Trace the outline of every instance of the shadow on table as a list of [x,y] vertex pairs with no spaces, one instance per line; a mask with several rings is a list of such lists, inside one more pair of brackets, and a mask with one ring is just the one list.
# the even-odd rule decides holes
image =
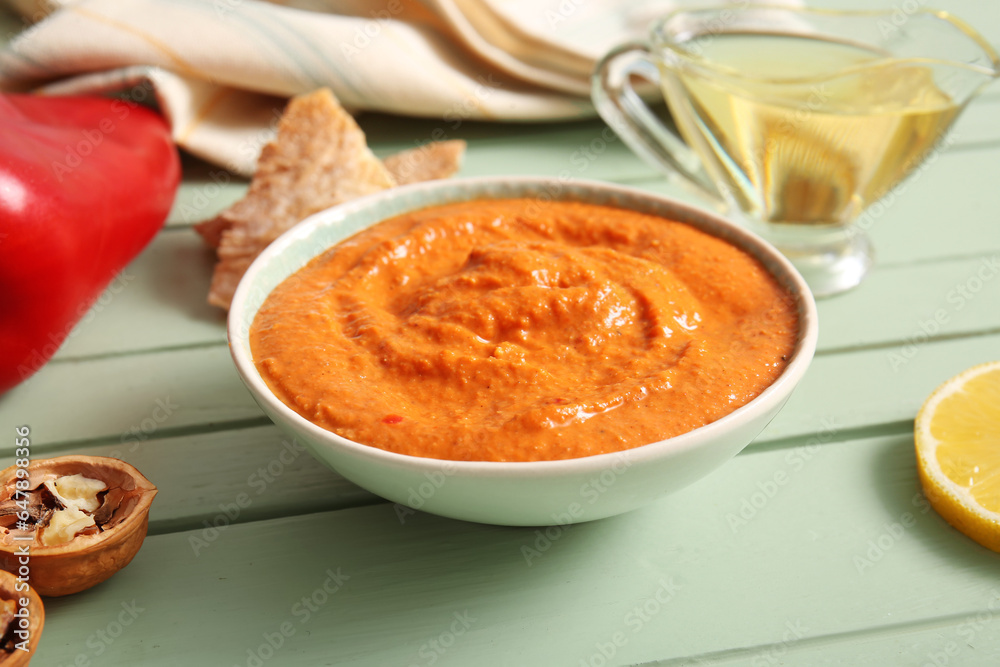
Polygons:
[[887,512],[912,538],[916,539],[943,562],[962,570],[970,571],[985,578],[995,578],[999,555],[980,545],[951,526],[932,508],[923,493],[917,475],[913,433],[899,436],[877,453],[872,471],[874,485]]

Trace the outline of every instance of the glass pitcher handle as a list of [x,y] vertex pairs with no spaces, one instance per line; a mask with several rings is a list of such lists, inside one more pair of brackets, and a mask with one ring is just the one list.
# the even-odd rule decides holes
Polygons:
[[663,124],[651,111],[631,84],[631,76],[635,75],[656,84],[660,82],[660,73],[648,45],[642,42],[630,42],[618,46],[598,62],[592,76],[592,99],[598,112],[631,149],[654,167],[671,175],[679,174],[696,192],[720,204],[724,202],[717,189],[704,172],[697,156],[676,133]]

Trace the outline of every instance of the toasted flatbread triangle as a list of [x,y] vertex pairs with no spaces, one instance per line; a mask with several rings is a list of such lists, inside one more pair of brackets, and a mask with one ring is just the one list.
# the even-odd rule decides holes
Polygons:
[[[406,150],[387,157],[383,161],[390,174],[398,185],[448,178],[458,172],[467,144],[462,140],[445,140],[447,141],[430,142],[413,149]],[[224,213],[216,217],[194,225],[196,230],[211,247],[216,248],[220,245],[222,233],[232,225],[232,218]]]
[[384,161],[386,167],[398,185],[448,178],[458,172],[467,142],[460,140],[447,140],[449,141],[432,142],[387,157]]
[[258,254],[277,237],[311,214],[343,202],[395,186],[395,181],[384,165],[369,149],[363,132],[327,89],[320,90],[293,98],[280,119],[275,139],[264,147],[246,196],[214,219],[201,224],[199,229],[206,237],[217,236],[219,261],[215,269],[208,302],[227,309],[240,278]]

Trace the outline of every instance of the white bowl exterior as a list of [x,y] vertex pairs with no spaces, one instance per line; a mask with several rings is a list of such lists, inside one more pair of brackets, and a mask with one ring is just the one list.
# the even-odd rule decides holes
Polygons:
[[[304,442],[314,456],[354,483],[400,505],[401,519],[412,508],[458,519],[505,525],[555,525],[598,519],[634,509],[698,480],[730,459],[754,439],[782,407],[810,363],[816,344],[818,325],[813,298],[801,277],[784,257],[760,238],[718,216],[667,198],[627,188],[594,182],[529,179],[460,179],[407,186],[368,197],[315,214],[271,244],[250,267],[237,289],[229,315],[229,343],[238,372],[260,406],[282,429]],[[584,201],[643,211],[686,222],[733,243],[754,255],[797,297],[800,314],[800,335],[795,352],[781,377],[755,399],[722,419],[674,438],[623,452],[568,460],[521,463],[459,462],[404,456],[350,441],[305,420],[273,395],[255,369],[249,345],[249,328],[261,304],[275,286],[333,244],[376,222],[407,211],[461,200],[518,197]]]

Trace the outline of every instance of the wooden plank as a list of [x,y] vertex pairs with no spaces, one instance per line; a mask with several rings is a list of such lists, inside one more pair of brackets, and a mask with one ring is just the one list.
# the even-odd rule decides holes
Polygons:
[[[242,521],[374,502],[374,498],[306,457],[292,456],[287,441],[258,411],[236,379],[227,396],[218,386],[206,391],[183,374],[164,385],[155,382],[122,395],[91,392],[73,403],[74,410],[55,423],[36,403],[4,410],[3,431],[23,422],[33,426],[34,456],[77,453],[117,456],[134,463],[167,491],[153,511],[154,532],[201,525],[203,518],[216,516],[223,505],[229,507],[240,494],[253,492],[253,507],[241,508]],[[849,438],[860,432],[905,427],[934,387],[964,368],[995,358],[999,335],[966,340],[946,341],[913,347],[913,357],[904,357],[906,350],[875,349],[852,353],[819,356],[787,406],[747,451],[779,445],[814,445]],[[163,361],[171,369],[193,374],[209,366],[202,351],[180,364],[177,355],[151,355],[151,359]],[[251,483],[253,474],[271,467],[283,470],[289,468],[274,492],[258,497],[259,482]],[[229,419],[228,430],[213,433],[227,414],[254,420],[256,426],[240,428]],[[1,465],[11,465],[12,442],[3,444]],[[118,358],[95,361],[98,371],[105,373]],[[181,387],[178,393],[158,394],[150,389],[165,386]],[[208,395],[214,404],[198,405]],[[894,354],[901,360],[895,368],[891,359]]]
[[182,153],[183,180],[178,190],[173,206],[166,223],[168,227],[184,227],[209,219],[240,199],[245,194],[249,180],[233,173],[221,167]]
[[[977,0],[940,0],[932,5],[921,2],[905,5],[897,0],[870,0],[862,5],[866,9],[881,9],[894,11],[896,15],[890,15],[889,19],[893,27],[902,27],[909,16],[919,9],[945,10],[968,23],[981,33],[986,40],[994,45],[1000,44],[1000,23],[995,5]],[[805,4],[844,9],[856,9],[860,6],[852,0],[826,0],[822,3],[810,0]]]
[[[467,139],[469,146],[459,177],[488,176],[505,173],[567,178],[583,178],[623,183],[665,179],[639,158],[600,120],[592,119],[556,124],[534,124],[465,122],[452,129],[458,121],[415,119],[401,125],[398,118],[381,114],[364,114],[358,118],[373,148],[381,157],[419,145],[435,137]],[[212,217],[245,194],[248,181],[217,166],[186,156],[184,161],[185,177],[168,220],[169,226],[186,226]],[[950,150],[957,152],[1000,141],[1000,130],[993,121],[1000,106],[1000,98],[990,97],[975,101],[965,112],[956,125]],[[674,196],[692,198],[681,188]]]
[[[996,281],[987,281],[960,309],[950,293],[973,278],[979,261],[997,249],[995,167],[993,110],[977,101],[963,118],[959,140],[876,221],[880,267],[859,291],[821,303],[822,356],[766,438],[789,438],[749,450],[702,483],[628,516],[551,532],[478,526],[423,515],[399,517],[391,505],[307,514],[375,500],[306,458],[297,456],[260,495],[250,476],[291,455],[242,390],[197,290],[156,287],[157,277],[181,280],[170,265],[170,242],[180,257],[195,250],[190,237],[177,235],[148,257],[149,271],[128,285],[36,380],[0,400],[0,432],[26,419],[36,428],[38,451],[123,452],[160,484],[151,537],[134,563],[111,581],[85,594],[47,602],[48,622],[37,664],[429,665],[628,664],[995,664],[998,660],[996,557],[959,535],[919,503],[908,435],[801,448],[869,426],[903,424],[934,385],[972,363],[997,356],[996,330]],[[579,175],[625,181],[676,193],[618,145],[589,161],[583,153],[600,124],[460,127],[472,141],[468,173],[557,173],[587,163]],[[387,119],[372,139],[380,155],[428,136],[436,124]],[[191,169],[179,203],[221,208],[245,186],[234,181],[209,198],[214,180]],[[996,6],[964,0],[946,3],[998,41],[1000,22],[977,19]],[[242,497],[253,500],[213,541],[202,520],[214,521]],[[948,318],[931,344],[919,338],[941,307]],[[136,449],[121,440],[146,422],[156,431]],[[174,225],[188,225],[190,213],[175,206]],[[204,263],[185,279],[205,280]],[[315,612],[303,605],[303,595],[315,598]],[[163,405],[178,404],[162,423]]]
[[[877,269],[857,292],[821,303],[821,313],[832,312],[838,315],[824,319],[823,346],[841,347],[851,340],[863,345],[898,340],[920,333],[911,327],[943,307],[950,322],[942,329],[965,333],[978,327],[995,330],[995,310],[985,306],[997,290],[992,261],[1000,251],[1000,229],[994,224],[992,211],[1000,208],[1000,190],[991,186],[992,166],[1000,152],[999,147],[973,152],[946,152],[887,205],[872,211],[883,215],[866,219],[871,225],[878,256]],[[224,341],[223,315],[203,302],[213,266],[212,254],[192,231],[172,230],[163,233],[113,284],[80,326],[76,328],[58,356],[75,357]],[[851,317],[844,312],[869,305],[855,302],[862,298],[874,300],[880,309],[908,311],[903,319]],[[640,187],[691,201],[695,198],[660,179],[640,181]],[[960,294],[951,293],[968,281],[971,288],[987,285],[976,307]],[[888,295],[900,284],[908,287],[905,299]],[[485,151],[494,168],[505,163],[492,152]],[[541,153],[566,156],[551,145],[543,145]],[[962,216],[946,209],[958,201],[964,210]],[[826,322],[842,330],[836,335],[827,332]],[[990,279],[985,281],[975,275],[980,269]],[[846,321],[855,333],[843,332]],[[601,159],[594,161],[595,168],[604,163]]]
[[109,286],[88,313],[74,329],[56,355],[56,359],[77,359],[86,357],[208,344],[223,344],[226,340],[224,311],[208,304],[206,300],[215,261],[214,251],[207,249],[195,232],[189,229],[171,229],[160,234]]
[[[684,665],[711,665],[715,667],[746,665],[765,667],[776,665],[807,665],[814,667],[849,665],[853,667],[884,667],[888,665],[913,665],[923,667],[936,667],[948,665],[991,665],[1000,663],[1000,645],[991,639],[1000,634],[1000,597],[990,598],[982,610],[891,627],[851,632],[839,635],[797,638],[801,626],[789,624],[781,641],[762,646],[729,651],[714,652],[691,658],[686,657],[642,663],[642,667],[672,667]],[[999,597],[1000,589],[993,589]]]
[[[579,178],[625,182],[652,177],[657,173],[636,156],[631,151],[603,121],[592,119],[552,124],[507,124],[465,123],[454,133],[445,133],[450,138],[468,138],[469,145],[460,176],[494,176],[500,174],[535,175],[563,178]],[[378,119],[379,123],[368,130],[373,148],[381,155],[412,147],[436,135],[435,131],[449,124],[438,121],[420,120],[406,123],[406,134],[400,136],[398,119]]]
[[971,366],[997,359],[1000,348],[1000,334],[973,338],[901,345],[897,347],[818,356],[782,411],[760,435],[758,442],[779,438],[834,433],[911,421],[929,394],[944,381]]
[[[877,266],[859,289],[837,298],[819,301],[821,325],[819,350],[824,351],[859,346],[868,346],[961,335],[1000,329],[1000,251],[982,256],[940,260],[932,263]],[[75,329],[55,357],[59,359],[80,359],[85,357],[225,343],[225,314],[205,301],[215,259],[191,230],[178,229],[163,233],[116,279],[91,311]],[[880,317],[860,315],[879,311]]]
[[[874,245],[876,256],[876,266],[884,267],[905,264],[921,265],[946,258],[974,257],[1000,252],[1000,226],[996,225],[995,211],[1000,210],[1000,189],[996,185],[996,165],[1000,160],[1000,144],[987,144],[978,148],[961,148],[956,143],[932,157],[906,181],[879,202],[871,206],[859,220],[859,227],[868,232]],[[705,202],[660,178],[635,182],[636,186],[704,206]]]
[[[132,464],[160,489],[150,512],[150,534],[193,529],[204,530],[209,535],[216,526],[370,504],[384,501],[354,485],[316,461],[297,441],[284,435],[273,424],[170,437],[158,437],[155,431],[147,434],[140,430],[124,435],[120,442],[102,445],[89,444],[69,448],[49,447],[43,442],[32,442],[33,459],[70,454],[115,457]],[[15,465],[12,455],[0,458],[0,467]]]
[[[49,364],[33,377],[0,397],[0,432],[9,434],[15,424],[28,424],[32,429],[37,444],[100,440],[109,443],[119,443],[137,430],[150,435],[194,426],[203,430],[212,430],[215,424],[251,420],[266,424],[266,419],[240,381],[225,346],[109,357]],[[12,441],[2,441],[4,453],[12,451]]]
[[820,334],[818,350],[823,353],[855,347],[888,346],[901,355],[911,354],[910,345],[923,345],[928,338],[937,339],[1000,331],[1000,250],[980,256],[915,264],[878,265],[857,289],[845,295],[818,301]]
[[956,150],[971,149],[978,146],[995,144],[1000,141],[1000,128],[995,120],[1000,112],[1000,92],[994,87],[989,87],[981,97],[972,101],[956,122],[953,129]]
[[[925,504],[916,484],[911,435],[903,435],[809,449],[802,447],[741,456],[695,486],[628,515],[583,525],[545,529],[489,527],[423,515],[399,516],[389,504],[232,526],[195,554],[194,532],[151,536],[134,562],[111,581],[82,595],[49,601],[46,631],[58,641],[42,642],[39,658],[45,664],[70,664],[79,653],[92,658],[96,650],[86,640],[114,622],[126,604],[142,609],[114,642],[103,647],[102,664],[254,664],[253,657],[283,665],[439,664],[443,665],[632,664],[746,649],[751,656],[780,642],[794,627],[799,639],[830,637],[975,615],[997,598],[996,556],[954,531]],[[996,651],[1000,637],[979,634],[977,651]],[[600,663],[602,651],[614,654]]]
[[[457,120],[407,119],[407,123],[400,123],[399,118],[382,114],[361,114],[358,118],[373,150],[381,157],[434,140],[465,139],[470,143],[459,175],[468,177],[494,175],[505,172],[619,181],[653,177],[655,172],[632,153],[602,121],[595,119],[558,123],[487,123]],[[212,217],[244,195],[248,180],[225,169],[185,155],[183,180],[168,220],[168,226],[187,226]]]
[[[238,377],[225,345],[51,363],[23,384],[0,397],[0,432],[9,432],[17,423],[34,426],[38,443],[62,443],[97,440],[115,442],[145,424],[164,434],[179,429],[195,430],[212,429],[222,423],[265,419]],[[943,340],[818,357],[785,408],[760,436],[763,440],[801,436],[823,429],[856,429],[912,419],[923,400],[940,382],[972,365],[996,359],[1000,335],[994,334],[967,339]],[[52,405],[60,406],[59,420],[52,418]],[[11,443],[0,443],[0,452],[10,452]]]
[[869,230],[876,250],[877,262],[884,266],[902,263],[920,264],[936,258],[979,255],[1000,250],[1000,228],[996,225],[994,212],[1000,208],[1000,188],[996,188],[995,167],[1000,156],[1000,145],[978,150],[946,150],[936,159],[929,162],[892,194],[883,199],[882,207],[869,207],[867,218],[862,218],[862,226]]

